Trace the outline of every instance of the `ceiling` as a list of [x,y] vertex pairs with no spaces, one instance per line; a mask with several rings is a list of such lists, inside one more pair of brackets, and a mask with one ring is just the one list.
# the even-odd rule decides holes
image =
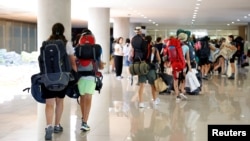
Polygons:
[[[86,26],[87,20],[87,7],[110,7],[110,15],[111,19],[115,17],[130,17],[130,23],[137,23],[146,26],[148,30],[163,30],[169,28],[181,28],[204,29],[218,30],[229,29],[238,29],[238,26],[247,25],[247,23],[250,23],[250,0],[179,0],[87,0],[71,0],[72,2],[71,6],[72,12],[72,26]],[[37,0],[0,0],[0,18],[18,20],[30,22],[36,22],[36,18]],[[193,18],[195,7],[198,7],[196,14],[196,18]]]

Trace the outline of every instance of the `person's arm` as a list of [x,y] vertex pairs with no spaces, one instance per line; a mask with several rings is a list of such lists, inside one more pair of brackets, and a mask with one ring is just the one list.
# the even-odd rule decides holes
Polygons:
[[189,48],[186,54],[186,59],[189,70],[190,71],[192,71],[191,62],[190,64],[190,59]]
[[69,55],[69,57],[72,69],[76,72],[77,72],[76,58],[74,55]]
[[66,46],[66,50],[69,57],[69,59],[72,69],[76,72],[77,71],[76,58],[74,54],[75,52],[71,42],[67,42]]
[[156,50],[156,58],[159,64],[161,63],[161,59],[160,54],[158,50]]

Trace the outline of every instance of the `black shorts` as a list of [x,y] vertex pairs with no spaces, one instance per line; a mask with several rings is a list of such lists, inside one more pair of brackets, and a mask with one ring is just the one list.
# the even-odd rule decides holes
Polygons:
[[237,53],[233,54],[232,58],[230,58],[230,61],[229,59],[230,63],[234,63],[237,56],[236,54]]
[[59,91],[51,91],[47,89],[46,88],[44,85],[41,85],[42,98],[46,99],[53,98],[64,98],[65,97],[67,88],[63,89],[65,90]]
[[210,64],[209,59],[210,58],[199,58],[199,66],[207,65]]

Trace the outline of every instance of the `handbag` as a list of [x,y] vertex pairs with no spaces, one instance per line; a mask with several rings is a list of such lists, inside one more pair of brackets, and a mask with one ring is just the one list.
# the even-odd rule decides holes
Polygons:
[[167,89],[168,87],[166,83],[164,82],[162,78],[158,76],[156,80],[155,79],[154,84],[156,91],[161,92]]

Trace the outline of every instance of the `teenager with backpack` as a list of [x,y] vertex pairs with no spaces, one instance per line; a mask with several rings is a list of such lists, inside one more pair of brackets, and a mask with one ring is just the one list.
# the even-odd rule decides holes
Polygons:
[[[45,129],[45,140],[51,140],[52,138],[52,133],[59,133],[63,131],[63,127],[60,125],[61,117],[63,112],[64,102],[64,98],[66,94],[66,88],[60,91],[53,91],[48,89],[45,85],[41,85],[42,96],[45,100],[46,98],[45,106],[45,110],[46,122],[47,126]],[[62,40],[64,44],[64,46],[58,46],[66,48],[66,50],[71,66],[74,71],[76,71],[76,67],[74,53],[74,49],[72,45],[65,37],[63,33],[64,33],[64,28],[63,24],[59,23],[57,23],[52,26],[52,33],[48,39],[47,41]],[[43,66],[40,62],[42,58],[42,56],[40,56],[39,62],[40,70],[43,70],[42,66]],[[53,128],[52,124],[53,126],[53,117],[55,117],[55,124]],[[52,65],[51,68],[45,68],[48,69],[53,69]],[[60,62],[63,64],[66,62]],[[46,54],[50,53],[46,52]],[[56,64],[53,65],[56,66]],[[47,59],[49,58],[44,58]]]
[[100,66],[100,62],[102,65],[101,56],[102,50],[101,46],[95,43],[95,38],[91,31],[89,30],[85,30],[80,37],[78,46],[76,48],[76,54],[77,70],[79,78],[77,83],[79,92],[80,94],[80,105],[82,116],[81,130],[84,131],[89,131],[90,129],[89,125],[87,124],[91,108],[92,96],[97,88],[97,75],[101,74],[98,70],[104,68]]
[[140,61],[146,61],[147,63],[152,65],[149,70],[147,74],[142,74],[138,75],[139,90],[138,95],[139,93],[139,108],[144,108],[145,106],[143,100],[144,83],[148,82],[151,86],[151,90],[153,99],[153,104],[155,105],[159,104],[159,98],[157,98],[157,92],[154,85],[154,81],[155,81],[157,77],[156,74],[156,68],[153,67],[153,64],[156,64],[156,61],[159,64],[161,60],[160,57],[159,52],[152,44],[152,37],[150,36],[146,36],[145,39],[145,41],[141,34],[141,27],[136,27],[135,31],[137,34],[132,38],[131,43],[134,52],[133,61],[133,62]]
[[[184,95],[185,89],[184,91],[185,83],[185,73],[187,70],[192,71],[190,62],[189,51],[189,47],[184,43],[186,42],[188,37],[186,33],[181,32],[177,32],[177,38],[173,36],[172,36],[168,39],[164,40],[166,46],[164,49],[164,56],[167,56],[168,58],[169,65],[170,65],[172,69],[173,81],[173,85],[176,98],[176,102],[178,102],[182,99],[186,99],[188,98]],[[181,93],[180,91],[181,89]]]

